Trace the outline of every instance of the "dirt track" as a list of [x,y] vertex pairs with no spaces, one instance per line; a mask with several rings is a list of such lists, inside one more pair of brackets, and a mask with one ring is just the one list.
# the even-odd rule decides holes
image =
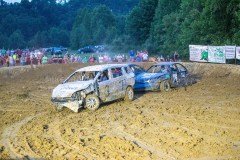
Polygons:
[[51,92],[54,87],[73,71],[82,66],[77,64],[67,65],[50,65],[36,68],[0,69],[0,132],[1,136],[0,145],[0,159],[38,158],[51,159],[235,159],[240,159],[240,66],[200,64],[194,64],[188,63],[187,65],[191,72],[198,75],[201,80],[198,83],[183,89],[174,90],[168,93],[150,92],[137,95],[135,100],[131,103],[121,101],[105,104],[98,110],[94,112],[83,110],[79,113],[74,113],[66,109],[61,112],[56,112],[50,101]]

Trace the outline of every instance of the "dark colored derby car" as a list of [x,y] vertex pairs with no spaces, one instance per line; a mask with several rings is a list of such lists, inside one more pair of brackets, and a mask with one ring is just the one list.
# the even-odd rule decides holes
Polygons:
[[137,91],[156,91],[154,90],[169,91],[170,89],[170,85],[169,81],[170,79],[170,75],[167,73],[157,73],[159,72],[154,73],[150,73],[146,71],[139,66],[134,64],[129,64],[129,66],[134,73],[135,75],[135,81],[134,90]]
[[163,62],[151,66],[147,71],[149,73],[161,73],[168,74],[170,79],[170,86],[173,87],[177,87],[186,86],[193,83],[192,82],[192,81],[188,71],[182,64],[175,62]]

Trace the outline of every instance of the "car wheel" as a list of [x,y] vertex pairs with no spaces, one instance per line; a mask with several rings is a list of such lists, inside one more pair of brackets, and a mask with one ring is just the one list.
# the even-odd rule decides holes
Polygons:
[[167,92],[171,90],[170,84],[169,81],[164,81],[160,83],[160,90],[163,91]]
[[85,107],[88,108],[88,109],[93,111],[98,109],[100,105],[100,101],[98,97],[96,95],[90,94],[91,95],[87,95],[85,102]]
[[125,93],[125,97],[124,100],[127,101],[133,101],[134,97],[134,93],[133,88],[129,86],[129,88],[128,86]]

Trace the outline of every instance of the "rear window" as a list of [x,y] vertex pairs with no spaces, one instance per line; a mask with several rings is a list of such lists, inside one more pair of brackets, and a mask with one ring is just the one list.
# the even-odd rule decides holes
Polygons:
[[122,70],[122,69],[118,67],[119,68],[112,68],[111,70],[113,78],[115,78],[119,77],[123,75]]
[[128,67],[124,67],[125,72],[128,74],[132,73],[132,70]]

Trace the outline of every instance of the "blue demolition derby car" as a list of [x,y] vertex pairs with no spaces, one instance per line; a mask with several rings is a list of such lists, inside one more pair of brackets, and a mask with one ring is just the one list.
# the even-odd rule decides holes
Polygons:
[[181,63],[175,62],[163,62],[161,63],[155,64],[150,67],[147,71],[149,73],[163,73],[168,75],[169,77],[169,82],[171,87],[184,87],[190,84],[193,84],[194,82],[193,78],[190,75],[188,71],[185,66],[184,67]]
[[172,88],[180,87],[184,86],[184,87],[190,84],[194,83],[192,79],[189,74],[188,70],[182,64],[175,62],[164,62],[156,64],[155,64],[150,67],[147,71],[135,64],[128,64],[131,69],[135,74],[135,81],[134,90],[139,91],[153,91],[155,90],[168,91]]
[[170,90],[170,74],[166,73],[160,73],[162,72],[156,73],[150,73],[144,70],[144,69],[137,65],[133,64],[129,64],[129,66],[134,73],[135,75],[135,81],[134,90],[137,91],[152,91],[157,90],[166,91],[166,92]]

